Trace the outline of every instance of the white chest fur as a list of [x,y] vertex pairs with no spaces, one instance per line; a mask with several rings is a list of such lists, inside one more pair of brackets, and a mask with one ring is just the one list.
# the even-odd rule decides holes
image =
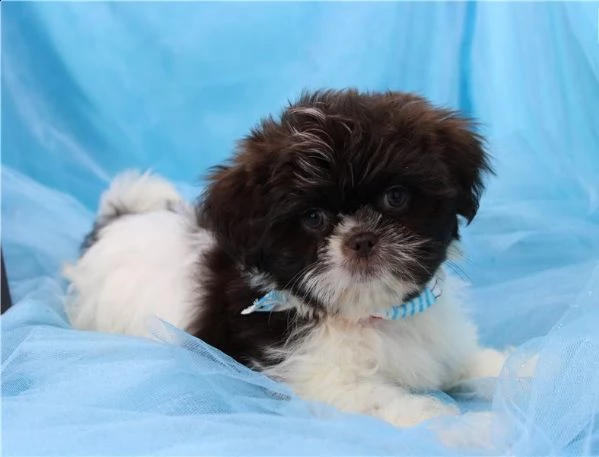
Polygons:
[[332,404],[346,411],[374,414],[399,425],[411,425],[431,416],[451,411],[434,399],[416,394],[426,390],[447,388],[461,379],[469,376],[476,364],[480,354],[475,327],[462,310],[457,295],[461,285],[453,278],[448,278],[443,296],[426,312],[401,321],[371,320],[356,323],[333,317],[326,319],[293,346],[285,349],[283,362],[266,370],[267,374],[289,383],[300,396]]

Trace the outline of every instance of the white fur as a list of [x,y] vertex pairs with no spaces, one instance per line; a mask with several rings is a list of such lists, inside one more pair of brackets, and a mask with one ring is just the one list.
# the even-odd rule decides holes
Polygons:
[[410,426],[435,416],[447,414],[457,414],[456,410],[431,397],[417,393],[432,389],[446,389],[463,379],[475,376],[498,376],[505,356],[493,350],[479,348],[475,328],[461,309],[459,297],[460,284],[452,278],[447,280],[442,297],[426,312],[401,321],[367,320],[355,321],[336,316],[328,317],[323,324],[311,330],[293,346],[283,350],[284,362],[265,371],[268,375],[289,383],[296,392],[303,397],[332,404],[345,411],[371,414],[399,426]]
[[130,212],[139,214],[166,209],[168,205],[182,202],[182,198],[171,183],[157,176],[147,173],[142,174],[135,170],[129,170],[117,176],[112,182],[108,190],[101,196],[98,214],[99,219],[109,218],[118,214],[117,209],[125,209]]
[[276,288],[276,284],[272,278],[268,274],[256,271],[257,270],[251,270],[245,273],[246,279],[251,287],[256,288],[266,293]]
[[[99,238],[76,263],[65,267],[64,275],[70,281],[66,309],[72,324],[77,328],[142,336],[147,336],[146,319],[150,316],[156,316],[184,329],[194,316],[199,298],[196,286],[201,267],[198,263],[201,252],[207,249],[213,242],[209,234],[192,228],[192,213],[169,183],[155,176],[128,173],[117,178],[102,198],[99,214],[106,216],[118,208],[127,208],[128,212],[137,213],[120,217],[110,223],[100,231]],[[177,202],[177,211],[165,209]]]
[[[397,301],[411,286],[386,277],[370,284],[354,281],[343,269],[339,240],[334,237],[328,252],[331,267],[324,276],[306,277],[309,286],[322,299],[330,299],[339,314],[328,317],[282,351],[284,362],[265,370],[266,374],[286,382],[301,396],[307,399],[326,402],[346,411],[370,414],[399,426],[410,426],[435,416],[458,413],[455,409],[421,393],[428,389],[445,389],[466,378],[498,376],[505,358],[504,354],[479,348],[475,328],[461,308],[461,283],[451,277],[446,280],[442,296],[428,311],[403,321],[372,320],[367,317],[369,313]],[[78,328],[143,336],[147,335],[145,321],[148,316],[155,315],[185,330],[195,315],[200,298],[201,254],[213,244],[212,236],[193,227],[191,208],[185,205],[168,183],[154,176],[129,174],[118,179],[104,196],[99,214],[109,218],[111,209],[123,207],[136,214],[119,217],[102,229],[98,241],[92,245],[77,263],[64,269],[71,284],[67,309],[73,325]],[[251,282],[269,287],[270,278],[257,272],[248,272]],[[340,232],[352,227],[353,222],[348,219]],[[178,201],[178,211],[165,210]],[[298,303],[300,312],[309,308]]]

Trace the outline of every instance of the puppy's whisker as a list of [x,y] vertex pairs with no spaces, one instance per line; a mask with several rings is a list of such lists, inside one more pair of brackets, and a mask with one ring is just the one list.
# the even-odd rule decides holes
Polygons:
[[298,281],[301,280],[304,275],[308,273],[309,270],[315,267],[318,263],[318,261],[314,261],[303,268],[290,279],[283,287],[285,289],[292,289],[296,286]]
[[463,268],[462,268],[453,261],[451,260],[447,260],[446,263],[447,267],[463,280],[467,282],[471,282],[471,280],[468,275]]

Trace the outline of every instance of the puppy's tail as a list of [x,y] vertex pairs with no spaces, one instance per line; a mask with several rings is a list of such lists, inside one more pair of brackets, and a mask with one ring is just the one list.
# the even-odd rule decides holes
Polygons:
[[163,210],[170,210],[183,204],[183,200],[173,185],[166,180],[148,172],[142,174],[138,171],[131,170],[118,175],[101,197],[99,207],[94,225],[90,233],[86,235],[81,246],[82,255],[89,248],[98,241],[102,229],[120,217]]
[[108,221],[124,215],[133,214],[138,214],[167,209],[176,204],[180,203],[182,199],[173,185],[166,180],[156,175],[152,175],[148,172],[142,174],[138,171],[131,170],[118,175],[112,182],[109,188],[101,197],[97,217],[98,221]]

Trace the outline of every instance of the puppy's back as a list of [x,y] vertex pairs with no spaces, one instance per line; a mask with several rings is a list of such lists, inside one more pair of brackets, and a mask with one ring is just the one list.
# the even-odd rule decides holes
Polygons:
[[180,199],[170,184],[156,177],[128,175],[125,180],[122,175],[114,181],[111,187],[103,196],[95,227],[88,237],[83,254],[76,263],[65,268],[64,275],[70,281],[66,309],[73,326],[81,329],[147,336],[146,324],[148,316],[156,316],[184,329],[192,318],[194,306],[197,302],[195,290],[200,256],[212,243],[210,235],[196,227],[192,209]]

